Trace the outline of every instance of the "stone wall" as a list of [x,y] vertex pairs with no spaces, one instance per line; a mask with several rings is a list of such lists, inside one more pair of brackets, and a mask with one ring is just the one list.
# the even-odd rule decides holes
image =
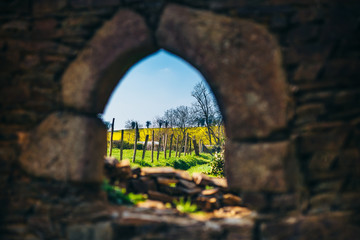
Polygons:
[[[96,117],[103,109],[118,80],[134,63],[160,48],[171,51],[188,61],[203,73],[219,101],[225,121],[228,140],[226,156],[227,178],[231,187],[241,193],[244,201],[260,213],[253,230],[252,239],[288,239],[292,236],[307,239],[354,239],[359,230],[360,150],[360,70],[360,27],[359,22],[360,4],[355,1],[299,1],[263,0],[259,1],[203,0],[148,0],[144,1],[126,0],[66,0],[48,1],[42,0],[24,1],[15,0],[0,2],[0,178],[1,234],[7,239],[58,239],[70,238],[69,230],[57,229],[66,226],[58,223],[70,216],[71,209],[83,202],[103,203],[101,193],[95,190],[92,194],[88,193],[89,184],[96,187],[102,176],[102,166],[98,160],[106,150],[100,139],[105,139],[105,129]],[[74,130],[81,133],[73,137]],[[46,228],[33,227],[43,224]]]

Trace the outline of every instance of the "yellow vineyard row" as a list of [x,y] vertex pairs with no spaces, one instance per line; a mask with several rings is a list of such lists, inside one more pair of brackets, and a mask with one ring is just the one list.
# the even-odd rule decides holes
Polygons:
[[[145,141],[146,135],[149,135],[149,141],[152,141],[152,132],[154,131],[155,136],[154,140],[157,141],[159,140],[159,136],[164,136],[164,134],[169,135],[174,134],[175,139],[179,135],[180,139],[181,137],[180,130],[176,128],[172,129],[172,128],[142,128],[138,130],[140,136],[138,141]],[[206,127],[193,127],[186,130],[190,138],[196,137],[197,141],[201,139],[205,145],[210,144],[208,135]],[[135,129],[125,129],[124,132],[124,138],[123,136],[124,141],[131,143],[135,141]],[[114,141],[121,140],[121,130],[117,130],[119,131],[114,131],[113,138]],[[223,126],[219,127],[213,127],[213,130],[220,135],[224,132]],[[111,133],[108,132],[108,141],[110,138]],[[212,141],[215,142],[213,138],[212,137]]]

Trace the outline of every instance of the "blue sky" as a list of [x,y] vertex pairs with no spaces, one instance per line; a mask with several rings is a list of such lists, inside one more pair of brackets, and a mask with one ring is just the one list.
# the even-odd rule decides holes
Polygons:
[[191,95],[192,91],[197,82],[204,81],[203,77],[197,70],[184,60],[170,53],[160,49],[159,51],[142,60],[133,66],[125,75],[114,90],[108,102],[103,115],[104,120],[111,122],[115,117],[115,130],[123,129],[126,120],[131,119],[137,120],[144,125],[147,120],[152,121],[157,116],[163,116],[164,112],[168,109],[183,105],[190,106],[194,99]]

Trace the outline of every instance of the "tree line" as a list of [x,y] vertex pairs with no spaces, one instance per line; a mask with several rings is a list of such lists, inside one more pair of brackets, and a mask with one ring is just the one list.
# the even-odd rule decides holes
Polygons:
[[[203,82],[199,82],[194,87],[191,94],[194,98],[194,102],[189,106],[182,105],[177,107],[166,110],[162,116],[157,116],[151,121],[149,120],[145,122],[146,129],[150,127],[164,129],[164,131],[172,130],[173,134],[180,137],[181,140],[185,139],[189,128],[194,127],[205,127],[206,131],[206,136],[210,145],[219,145],[224,138],[224,130],[222,126],[223,124],[223,119],[220,110],[212,93],[208,89]],[[125,122],[125,128],[130,129],[136,129],[144,127],[138,120],[130,119]],[[137,136],[139,134],[137,130],[136,132]]]

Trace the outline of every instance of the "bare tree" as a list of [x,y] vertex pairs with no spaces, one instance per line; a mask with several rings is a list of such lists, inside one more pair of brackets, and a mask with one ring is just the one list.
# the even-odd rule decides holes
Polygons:
[[177,134],[180,135],[181,135],[183,140],[185,139],[186,133],[188,129],[192,126],[191,113],[190,108],[186,106],[180,106],[174,109],[173,108],[174,120],[174,127],[181,132]]
[[213,95],[209,91],[203,82],[198,82],[195,86],[192,92],[192,96],[197,100],[193,104],[193,121],[199,125],[197,126],[205,126],[207,130],[207,137],[209,141],[210,145],[212,145],[212,139],[215,139],[216,144],[220,144],[221,137],[215,132],[213,128],[218,124],[222,124],[221,114],[215,100]]
[[125,128],[128,129],[135,129],[136,125],[136,122],[138,121],[131,119],[130,119],[126,121],[125,124]]
[[151,121],[146,121],[146,127],[149,128],[151,124]]

